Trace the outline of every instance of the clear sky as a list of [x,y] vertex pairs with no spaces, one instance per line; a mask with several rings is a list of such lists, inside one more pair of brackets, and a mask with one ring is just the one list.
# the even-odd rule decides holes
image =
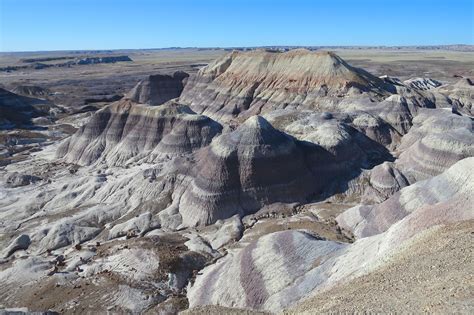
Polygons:
[[474,44],[474,0],[310,0],[113,0],[0,0],[0,51],[142,48],[181,47],[295,45],[419,45],[442,44]]

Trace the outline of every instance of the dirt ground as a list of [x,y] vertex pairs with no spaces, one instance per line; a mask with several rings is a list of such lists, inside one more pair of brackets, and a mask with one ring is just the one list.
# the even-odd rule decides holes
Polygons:
[[403,80],[416,76],[429,77],[440,81],[444,83],[453,83],[460,79],[456,76],[474,77],[474,52],[431,50],[364,50],[346,49],[335,51],[352,66],[360,67],[378,76],[387,75],[397,77]]
[[404,313],[467,314],[474,306],[474,276],[471,272],[466,278],[466,270],[474,270],[474,221],[472,221],[440,227],[429,230],[413,241],[399,254],[391,258],[388,263],[369,275],[355,279],[314,296],[285,312],[285,314],[346,313]]

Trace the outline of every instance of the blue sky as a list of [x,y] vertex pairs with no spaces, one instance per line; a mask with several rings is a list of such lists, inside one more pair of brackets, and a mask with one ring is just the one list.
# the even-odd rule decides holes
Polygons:
[[0,0],[0,51],[19,51],[42,50],[142,48],[155,48],[175,46],[183,47],[293,45],[418,45],[441,44],[474,44],[474,0],[328,0],[322,1],[292,0],[84,0]]

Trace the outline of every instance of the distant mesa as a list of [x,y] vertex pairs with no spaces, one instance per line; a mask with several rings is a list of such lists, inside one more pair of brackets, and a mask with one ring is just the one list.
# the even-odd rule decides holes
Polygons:
[[67,62],[67,64],[75,64],[80,65],[91,64],[108,63],[125,62],[129,62],[133,61],[129,56],[123,55],[125,56],[114,56],[94,57],[87,57],[79,59],[77,59],[71,62]]
[[25,58],[20,60],[21,62],[26,63],[36,63],[53,61],[62,60],[68,60],[75,59],[78,57],[70,56],[60,56],[56,57],[49,57],[31,58]]
[[[125,62],[129,62],[133,61],[129,56],[123,55],[121,56],[108,56],[86,57],[81,58],[73,57],[55,57],[37,58],[27,59],[21,60],[27,65],[14,66],[0,67],[0,71],[4,71],[8,72],[13,71],[24,69],[35,69],[37,70],[54,67],[67,67],[77,65],[84,65],[97,64],[108,63]],[[54,63],[53,61],[57,61],[60,60],[69,60],[65,62]]]

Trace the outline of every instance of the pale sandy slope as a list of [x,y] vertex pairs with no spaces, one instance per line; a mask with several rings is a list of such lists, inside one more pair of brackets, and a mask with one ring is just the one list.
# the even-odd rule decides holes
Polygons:
[[187,310],[179,313],[181,315],[238,315],[270,315],[271,313],[260,311],[255,311],[247,309],[229,308],[220,306],[212,305],[208,305]]
[[473,274],[474,266],[474,220],[433,228],[423,233],[409,244],[403,251],[393,257],[382,267],[366,276],[361,277],[318,294],[300,303],[295,307],[285,312],[285,314],[346,313],[344,312],[419,313],[424,312],[442,314],[464,313],[470,314],[474,313],[474,278]]

